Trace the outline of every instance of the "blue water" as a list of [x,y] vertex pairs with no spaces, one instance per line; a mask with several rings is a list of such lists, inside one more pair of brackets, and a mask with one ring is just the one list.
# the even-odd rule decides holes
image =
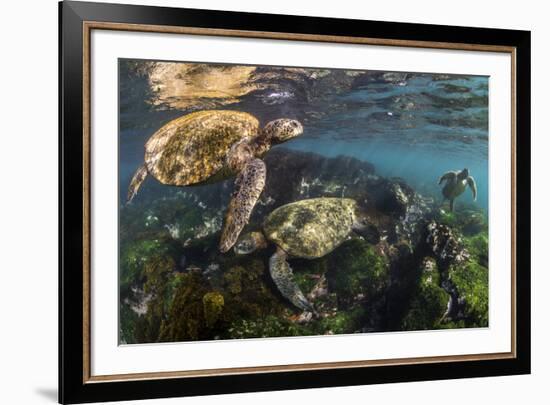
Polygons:
[[[448,98],[451,102],[454,98],[463,99],[472,94],[483,97],[487,97],[487,90],[478,90],[486,85],[487,79],[483,77],[473,77],[468,80],[460,79],[449,80],[444,83],[468,88],[467,96],[446,93],[441,88],[441,84],[423,77],[407,81],[407,85],[382,85],[357,89],[336,98],[344,103],[351,100],[355,103],[354,107],[330,115],[308,127],[303,136],[289,143],[288,147],[304,150],[312,150],[327,156],[348,155],[373,163],[378,173],[390,177],[402,177],[418,191],[439,198],[438,178],[443,172],[468,168],[476,180],[478,189],[477,204],[486,210],[488,206],[488,133],[487,126],[473,126],[470,117],[482,117],[486,123],[487,107],[454,108],[450,105],[444,108],[429,101],[425,94]],[[470,193],[464,193],[457,201],[472,202]],[[410,109],[398,99],[405,96]]]
[[[488,78],[479,76],[446,76],[426,74],[408,74],[401,78],[386,81],[380,72],[374,72],[372,77],[342,86],[338,83],[318,84],[314,90],[307,88],[308,82],[284,83],[286,91],[259,91],[244,95],[237,103],[216,107],[246,111],[256,116],[262,124],[273,118],[288,117],[301,119],[304,127],[303,135],[284,144],[284,147],[313,152],[327,156],[347,155],[373,163],[378,174],[390,177],[401,177],[419,192],[441,201],[440,187],[436,184],[439,176],[446,171],[467,168],[477,181],[478,201],[473,203],[469,190],[457,199],[457,203],[472,204],[487,211],[488,204]],[[153,108],[138,99],[142,93],[136,90],[147,84],[142,77],[121,78],[122,84],[135,90],[131,92],[121,91],[120,162],[120,198],[125,195],[130,178],[143,159],[143,147],[147,139],[161,126],[172,119],[199,108],[180,110],[172,108]]]

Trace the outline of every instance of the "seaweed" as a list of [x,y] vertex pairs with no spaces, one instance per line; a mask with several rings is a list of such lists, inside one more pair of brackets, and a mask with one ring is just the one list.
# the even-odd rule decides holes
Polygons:
[[469,327],[487,327],[489,323],[488,314],[488,269],[475,262],[471,261],[459,266],[452,267],[449,272],[450,281],[456,286],[460,300],[464,302],[464,316],[465,324]]

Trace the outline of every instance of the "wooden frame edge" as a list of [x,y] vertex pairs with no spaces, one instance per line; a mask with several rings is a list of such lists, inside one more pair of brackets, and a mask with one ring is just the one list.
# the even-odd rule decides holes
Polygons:
[[447,363],[461,361],[495,360],[510,359],[515,357],[512,353],[490,353],[486,354],[427,357],[373,360],[300,364],[268,366],[244,367],[220,369],[210,369],[183,371],[138,373],[103,375],[91,376],[86,383],[95,383],[125,381],[154,380],[181,378],[195,378],[212,376],[246,374],[257,374],[261,373],[310,371],[315,370],[340,369],[364,367],[389,366],[420,364]]
[[404,47],[477,51],[511,53],[516,49],[512,46],[474,44],[446,42],[388,39],[365,37],[307,34],[264,31],[254,31],[227,29],[172,26],[107,22],[89,21],[84,21],[84,30],[94,29],[124,31],[178,34],[233,37],[300,41],[340,43],[371,45]]
[[[166,379],[247,374],[368,367],[442,363],[469,361],[517,359],[517,306],[516,219],[516,181],[517,169],[516,164],[517,124],[516,119],[517,75],[516,64],[517,48],[513,46],[490,45],[444,42],[404,40],[325,35],[271,32],[173,26],[105,22],[92,21],[82,21],[83,47],[83,219],[83,384],[123,381],[157,380]],[[512,250],[511,287],[511,352],[478,354],[350,361],[285,365],[161,372],[103,375],[91,376],[91,344],[90,340],[91,316],[90,296],[91,292],[91,262],[90,249],[91,239],[90,216],[91,120],[91,57],[91,29],[143,32],[270,39],[357,44],[387,46],[508,53],[511,57],[511,99],[512,185],[511,189],[512,207],[511,217],[512,221],[511,246]]]
[[82,146],[83,152],[83,229],[83,329],[83,382],[85,383],[91,379],[91,343],[90,339],[91,329],[91,305],[90,301],[91,289],[91,220],[90,216],[91,202],[91,118],[91,68],[90,64],[91,60],[90,54],[91,48],[90,43],[91,29],[83,22],[83,80],[82,84],[83,100],[83,142]]

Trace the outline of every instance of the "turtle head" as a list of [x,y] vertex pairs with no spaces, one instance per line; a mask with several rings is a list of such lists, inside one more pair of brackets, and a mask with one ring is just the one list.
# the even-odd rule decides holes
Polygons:
[[464,168],[458,175],[459,178],[463,180],[469,177],[469,170],[466,168]]
[[251,232],[239,238],[237,242],[234,247],[234,252],[239,255],[244,255],[249,254],[259,249],[267,247],[267,242],[265,238],[261,232]]
[[283,118],[268,122],[265,126],[262,131],[262,135],[269,140],[271,144],[276,144],[281,143],[298,136],[303,133],[303,127],[299,121],[291,119]]

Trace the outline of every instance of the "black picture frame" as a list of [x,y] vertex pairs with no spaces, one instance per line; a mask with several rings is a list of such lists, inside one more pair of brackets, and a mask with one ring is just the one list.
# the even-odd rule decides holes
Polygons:
[[[310,17],[111,4],[75,2],[60,2],[59,7],[59,180],[60,184],[59,233],[59,403],[76,403],[232,393],[388,383],[397,382],[522,374],[530,373],[531,346],[530,341],[530,127],[530,31],[524,31]],[[86,287],[83,269],[86,258],[84,217],[86,209],[85,191],[88,186],[84,175],[86,146],[83,140],[85,79],[83,71],[84,25],[89,21],[130,24],[315,35],[464,44],[511,47],[515,49],[516,113],[514,121],[516,137],[515,157],[516,164],[515,183],[515,252],[515,329],[516,349],[514,358],[496,359],[474,359],[462,361],[390,365],[207,376],[189,378],[181,377],[92,382],[86,381],[84,358],[86,329],[84,295]]]

